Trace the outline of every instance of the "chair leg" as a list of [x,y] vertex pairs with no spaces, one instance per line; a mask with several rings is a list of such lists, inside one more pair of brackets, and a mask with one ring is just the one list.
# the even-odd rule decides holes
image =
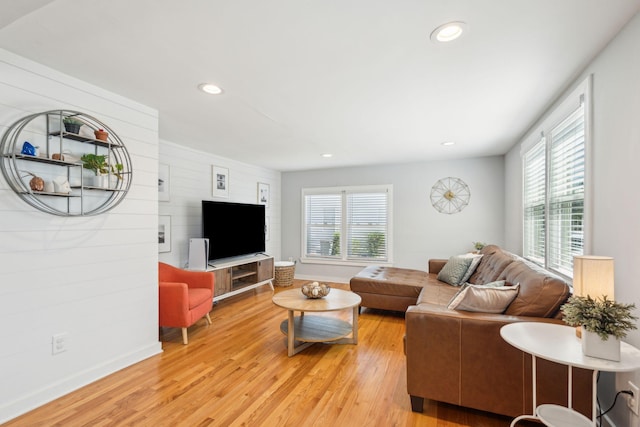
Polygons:
[[208,324],[211,325],[212,323],[209,313],[206,313],[206,319]]
[[187,328],[185,327],[182,328],[182,333],[183,343],[184,345],[188,344]]

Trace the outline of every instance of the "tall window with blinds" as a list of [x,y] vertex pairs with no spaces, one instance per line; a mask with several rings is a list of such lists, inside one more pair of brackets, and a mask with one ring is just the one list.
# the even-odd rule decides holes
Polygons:
[[391,235],[390,231],[391,215],[391,185],[386,186],[342,187],[303,189],[304,218],[303,243],[303,256],[308,261],[344,262],[351,263],[390,262]]
[[525,257],[541,265],[545,264],[546,222],[546,139],[542,136],[538,143],[527,152],[524,156],[524,174],[523,178],[524,188],[524,222],[523,226],[524,234],[523,238],[524,246],[523,252]]
[[340,194],[314,194],[305,196],[305,226],[306,248],[305,253],[310,256],[333,257],[340,257],[341,253],[340,246],[340,238],[342,219],[342,198]]
[[587,109],[583,92],[576,100],[572,108],[564,108],[561,115],[556,114],[552,124],[542,131],[542,136],[523,153],[523,253],[526,258],[547,268],[567,277],[573,277],[573,257],[585,253],[585,199],[586,195],[585,180],[587,173],[586,160],[587,142]]
[[583,225],[585,188],[585,143],[584,104],[576,110],[552,130],[549,160],[549,184],[548,188],[549,234],[547,267],[571,277],[573,268],[573,256],[583,255],[584,239],[584,229]]

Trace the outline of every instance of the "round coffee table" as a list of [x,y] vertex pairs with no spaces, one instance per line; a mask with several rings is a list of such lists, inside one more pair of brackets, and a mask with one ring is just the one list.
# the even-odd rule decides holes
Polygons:
[[[360,296],[350,291],[338,289],[331,289],[330,293],[323,298],[311,299],[304,296],[299,288],[276,293],[272,299],[274,304],[288,310],[288,318],[281,323],[280,329],[287,337],[288,356],[293,356],[316,342],[324,342],[357,344],[358,318],[358,307],[361,301]],[[325,312],[342,310],[352,308],[352,323],[343,320],[329,317],[309,315],[305,316],[305,312]],[[294,315],[295,311],[300,311],[299,317]]]

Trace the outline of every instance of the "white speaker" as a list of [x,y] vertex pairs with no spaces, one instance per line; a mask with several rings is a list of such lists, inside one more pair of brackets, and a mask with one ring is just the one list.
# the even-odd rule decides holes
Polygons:
[[189,258],[188,269],[191,270],[203,271],[207,269],[208,264],[209,246],[209,239],[203,238],[191,238],[189,241]]

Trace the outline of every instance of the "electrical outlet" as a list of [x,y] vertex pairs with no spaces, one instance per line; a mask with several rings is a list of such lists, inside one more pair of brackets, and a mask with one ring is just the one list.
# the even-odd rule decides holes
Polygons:
[[67,351],[68,337],[68,333],[62,333],[56,334],[52,336],[52,354],[55,355]]
[[628,406],[634,414],[638,415],[639,406],[640,398],[640,388],[630,381],[628,383],[629,388],[632,392],[634,396],[627,396],[627,404]]

